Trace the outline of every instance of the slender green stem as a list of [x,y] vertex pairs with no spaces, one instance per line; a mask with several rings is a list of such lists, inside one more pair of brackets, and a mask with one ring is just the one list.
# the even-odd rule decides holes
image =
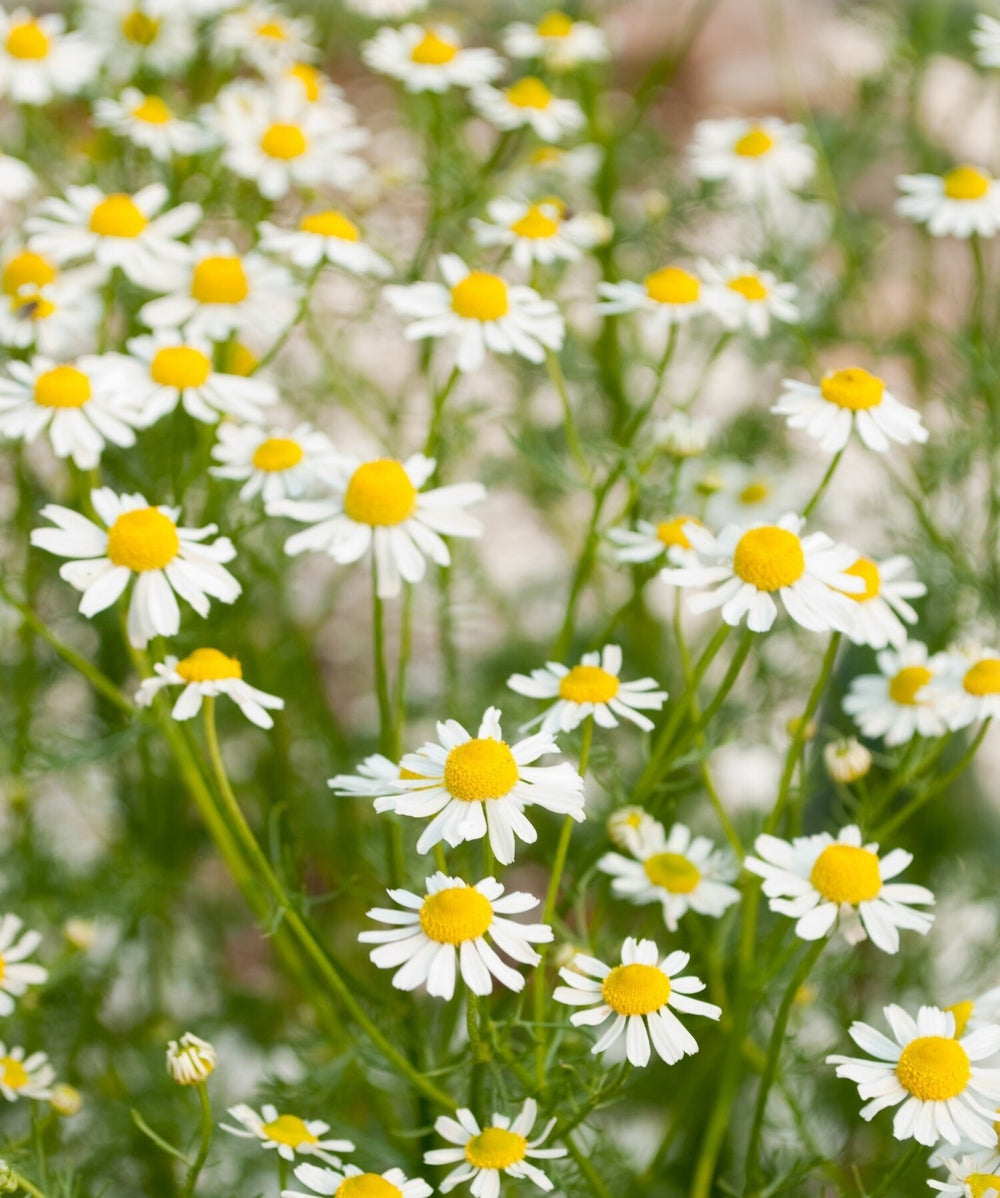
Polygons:
[[322,259],[313,267],[309,275],[298,306],[291,320],[282,330],[276,339],[262,357],[256,361],[251,372],[255,374],[266,368],[278,355],[295,329],[304,318],[308,310],[314,288],[325,264],[325,259]]
[[30,1181],[21,1173],[16,1171],[12,1171],[14,1179],[16,1180],[18,1188],[22,1189],[33,1198],[46,1198],[44,1191]]
[[446,401],[458,380],[460,376],[459,368],[455,366],[450,373],[446,381],[433,395],[431,416],[424,448],[424,454],[429,457],[436,457],[440,441],[440,429]]
[[199,1176],[207,1159],[214,1129],[211,1106],[206,1084],[203,1080],[197,1084],[196,1088],[199,1099],[201,1113],[199,1150],[189,1170],[182,1191],[182,1198],[189,1198],[194,1193]]
[[893,1193],[893,1188],[895,1184],[910,1168],[919,1158],[926,1156],[927,1149],[915,1140],[893,1170],[884,1174],[880,1183],[868,1196],[868,1198],[886,1198]]
[[559,396],[562,405],[565,433],[570,451],[580,470],[582,477],[588,481],[591,473],[580,439],[564,373],[559,356],[556,352],[549,350],[546,354],[546,361],[549,377]]
[[564,1142],[572,1159],[596,1198],[614,1198],[613,1194],[600,1176],[596,1168],[586,1154],[575,1142],[572,1136],[566,1136]]
[[378,567],[373,553],[372,558],[372,622],[373,666],[380,718],[380,729],[379,744],[381,753],[389,754],[393,752],[395,743],[393,709],[388,673],[385,647],[384,604],[379,594]]
[[808,519],[817,506],[833,477],[841,461],[846,447],[842,447],[833,456],[817,488],[801,513],[803,520]]
[[278,1155],[278,1170],[279,1198],[284,1192],[288,1185],[289,1163],[282,1157]]

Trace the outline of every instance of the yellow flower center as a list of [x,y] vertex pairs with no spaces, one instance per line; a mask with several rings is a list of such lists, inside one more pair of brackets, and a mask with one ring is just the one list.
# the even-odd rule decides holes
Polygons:
[[656,302],[661,304],[684,305],[694,303],[699,299],[701,284],[697,277],[682,269],[675,267],[665,267],[647,276],[645,280],[647,295]]
[[273,1122],[262,1124],[262,1130],[269,1139],[295,1149],[304,1144],[314,1144],[318,1142],[318,1137],[309,1132],[303,1120],[296,1116],[287,1114],[281,1114]]
[[543,239],[548,239],[556,235],[559,230],[558,222],[548,215],[537,205],[532,205],[525,214],[510,226],[510,231],[517,236],[530,240]]
[[843,573],[860,579],[864,584],[864,589],[860,592],[841,592],[857,602],[864,602],[875,598],[880,594],[881,586],[881,579],[878,567],[874,561],[865,557],[861,557]]
[[902,1051],[895,1071],[900,1084],[911,1094],[920,1100],[929,1102],[946,1101],[962,1093],[971,1078],[971,1068],[968,1055],[956,1039],[939,1036],[925,1036],[914,1039]]
[[805,559],[800,539],[793,533],[774,524],[748,530],[742,535],[735,549],[733,567],[739,577],[759,590],[771,592],[793,585],[805,573]]
[[753,506],[764,502],[772,493],[772,486],[761,479],[750,483],[741,490],[738,497],[740,502],[747,506]]
[[400,462],[394,459],[380,459],[364,463],[357,468],[349,481],[344,498],[344,510],[348,517],[356,522],[373,526],[388,526],[401,524],[411,516],[416,505],[418,493]]
[[539,79],[533,76],[529,76],[519,80],[514,84],[506,89],[505,95],[509,103],[515,107],[525,109],[545,110],[549,107],[553,99],[552,94],[546,85]]
[[733,151],[741,157],[756,158],[766,155],[775,145],[774,139],[760,127],[753,127],[740,137],[733,146]]
[[6,962],[2,955],[0,955],[0,981],[1,983],[6,974]]
[[135,9],[124,17],[121,23],[122,34],[128,40],[139,45],[148,46],[155,41],[159,33],[162,23],[161,19],[153,17],[139,9]]
[[972,1198],[990,1198],[990,1195],[1000,1195],[1000,1175],[993,1173],[989,1174],[981,1173],[971,1173],[966,1175],[964,1181],[970,1192]]
[[297,442],[289,438],[275,438],[267,438],[253,452],[252,463],[255,468],[269,473],[285,471],[297,465],[303,458],[303,449]]
[[364,1173],[344,1178],[334,1193],[334,1198],[402,1198],[402,1191],[384,1178],[374,1173]]
[[7,295],[16,296],[23,287],[30,286],[40,288],[54,281],[57,276],[57,270],[46,258],[34,252],[25,250],[11,258],[4,266],[2,276],[2,290]]
[[416,44],[411,52],[411,59],[415,64],[424,65],[443,65],[452,61],[458,53],[459,47],[438,35],[435,31],[428,29],[420,41]]
[[971,667],[963,676],[963,687],[967,693],[978,696],[989,695],[1000,693],[1000,659],[994,658],[985,658]]
[[302,156],[308,148],[307,139],[299,126],[291,123],[274,123],[264,132],[260,139],[260,146],[264,153],[273,158],[286,161]]
[[556,11],[550,11],[540,20],[536,27],[537,34],[544,38],[562,39],[570,35],[574,26],[572,19],[562,12]]
[[487,1127],[478,1135],[471,1138],[465,1146],[465,1158],[473,1167],[488,1170],[504,1170],[524,1159],[527,1153],[528,1146],[525,1137],[505,1129],[496,1127]]
[[493,911],[490,902],[474,888],[468,885],[440,891],[425,898],[420,911],[420,923],[422,929],[429,939],[441,943],[456,945],[482,936],[493,921]]
[[966,1000],[950,1005],[944,1009],[953,1015],[955,1020],[955,1038],[959,1038],[963,1035],[974,1010],[974,1002]]
[[701,526],[701,522],[695,518],[685,515],[679,515],[656,525],[656,536],[665,547],[678,547],[686,549],[691,549],[690,541],[684,531],[684,526],[688,523],[693,523]]
[[326,237],[331,237],[350,242],[357,242],[360,238],[360,233],[358,227],[344,215],[334,210],[325,210],[304,216],[300,223],[300,230]]
[[909,666],[901,669],[890,681],[888,687],[888,695],[895,703],[905,706],[915,706],[920,702],[919,693],[925,685],[930,682],[933,676],[931,671],[923,666]]
[[949,198],[964,201],[980,199],[988,192],[992,182],[991,177],[986,173],[969,165],[960,165],[950,171],[943,177],[944,193]]
[[453,311],[464,319],[472,319],[485,322],[497,320],[506,315],[509,309],[507,286],[503,279],[496,275],[479,271],[472,271],[451,290],[451,306]]
[[150,374],[152,379],[160,385],[182,389],[198,387],[205,383],[212,369],[211,359],[204,353],[193,347],[182,345],[163,347],[156,352],[150,363]]
[[821,385],[822,398],[833,405],[853,411],[866,410],[876,407],[882,402],[884,391],[884,381],[862,368],[849,368],[832,373],[822,380]]
[[38,375],[34,385],[34,402],[40,406],[51,408],[81,408],[91,399],[91,386],[87,374],[72,366],[62,365]]
[[15,1090],[23,1088],[29,1082],[30,1078],[28,1073],[21,1062],[9,1056],[0,1058],[0,1080],[8,1087]]
[[269,21],[259,25],[256,30],[256,34],[262,38],[278,41],[284,41],[288,40],[288,35],[284,27],[278,21]]
[[830,845],[821,852],[810,873],[810,882],[823,897],[836,904],[847,903],[853,905],[872,900],[880,893],[882,885],[877,854],[860,847],[840,843]]
[[700,870],[687,858],[681,854],[669,852],[661,852],[646,858],[643,862],[644,871],[652,884],[662,888],[673,894],[689,894],[697,888],[701,878]]
[[107,555],[114,565],[121,566],[138,573],[161,569],[170,563],[177,555],[180,545],[176,524],[168,516],[153,506],[121,514],[108,531]]
[[307,63],[295,63],[286,73],[288,77],[298,80],[303,88],[306,100],[311,103],[315,103],[319,99],[321,87],[321,74],[318,69]]
[[36,21],[30,20],[12,25],[9,29],[5,43],[6,52],[13,57],[28,60],[41,60],[48,56],[50,48],[50,39]]
[[134,238],[140,235],[147,226],[147,219],[127,194],[110,194],[95,206],[91,214],[89,224],[90,231],[103,236],[126,238]]
[[256,368],[258,361],[257,356],[246,346],[239,342],[230,342],[223,355],[224,372],[245,377],[250,376]]
[[205,304],[236,304],[245,300],[249,293],[249,284],[239,256],[208,256],[196,264],[192,273],[191,296],[199,302]]
[[476,738],[455,747],[449,751],[446,759],[443,779],[446,790],[456,799],[469,802],[485,801],[500,798],[508,794],[519,781],[519,770],[510,749],[506,743],[488,738]]
[[11,297],[11,308],[16,318],[30,320],[34,322],[49,318],[56,310],[55,304],[37,294],[32,296],[17,296]]
[[604,703],[616,696],[619,690],[620,682],[616,676],[597,666],[587,665],[576,665],[559,681],[559,694],[562,699],[576,703]]
[[617,1013],[628,1016],[645,1015],[658,1010],[666,1004],[671,992],[670,980],[658,967],[644,964],[631,964],[614,967],[602,983],[602,995],[605,1001]]
[[762,301],[767,299],[769,292],[757,275],[741,275],[727,281],[727,288],[741,295],[749,301]]
[[177,663],[176,672],[187,682],[200,682],[242,678],[242,668],[239,660],[228,656],[216,649],[206,647],[197,649],[188,656]]
[[147,124],[162,125],[169,123],[173,115],[168,105],[159,96],[145,96],[142,101],[132,109],[132,117]]

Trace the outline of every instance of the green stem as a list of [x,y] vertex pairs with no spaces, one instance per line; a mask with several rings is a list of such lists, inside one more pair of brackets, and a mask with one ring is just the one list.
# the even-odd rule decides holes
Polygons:
[[807,520],[816,507],[825,492],[835,473],[843,456],[846,446],[835,453],[816,490],[801,513],[803,520]]
[[34,1198],[46,1198],[46,1196],[40,1188],[30,1181],[22,1174],[16,1171],[12,1171],[18,1187],[23,1190]]
[[545,356],[549,377],[559,396],[562,405],[566,438],[570,451],[580,470],[582,477],[588,481],[590,477],[590,469],[580,439],[565,377],[558,354],[550,349]]
[[312,268],[298,306],[292,319],[285,327],[263,356],[254,364],[251,374],[256,374],[268,366],[275,358],[284,346],[294,330],[304,318],[307,313],[313,290],[325,263],[325,259],[321,258],[319,262]]
[[182,1198],[189,1198],[193,1194],[200,1174],[207,1158],[211,1143],[214,1128],[210,1100],[205,1082],[199,1082],[196,1087],[200,1103],[201,1112],[199,1149],[196,1157],[188,1172],[182,1192]]
[[870,1194],[867,1198],[885,1198],[892,1193],[893,1186],[909,1169],[919,1158],[926,1155],[927,1150],[918,1142],[914,1141],[904,1156],[892,1170],[883,1176],[882,1181]]
[[423,452],[428,457],[436,457],[440,438],[440,427],[446,401],[460,376],[459,368],[455,365],[443,386],[436,391],[433,396],[431,417]]
[[575,1142],[571,1136],[567,1136],[564,1141],[571,1157],[596,1198],[614,1198],[612,1192],[604,1182],[597,1170],[587,1155]]
[[393,709],[388,674],[385,648],[384,605],[378,591],[378,571],[375,557],[373,553],[372,558],[372,620],[373,666],[380,718],[379,748],[382,753],[391,754],[395,743]]

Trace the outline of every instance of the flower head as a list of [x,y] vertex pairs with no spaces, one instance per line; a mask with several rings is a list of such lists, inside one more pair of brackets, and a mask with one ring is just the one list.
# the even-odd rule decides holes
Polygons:
[[823,760],[828,774],[833,780],[842,784],[850,784],[866,776],[872,765],[872,756],[868,749],[853,737],[827,743],[823,751]]
[[0,1016],[9,1016],[15,1008],[15,998],[21,997],[29,986],[43,984],[48,978],[48,971],[39,964],[26,960],[40,944],[42,937],[37,931],[23,931],[23,922],[16,914],[8,913],[0,917]]
[[442,24],[426,25],[408,24],[399,29],[386,26],[379,30],[373,39],[362,46],[362,58],[372,69],[402,82],[407,91],[443,93],[453,86],[469,88],[489,83],[503,73],[504,63],[491,48],[465,48],[454,29]]
[[917,734],[927,737],[940,737],[946,732],[948,709],[942,689],[929,684],[948,669],[949,659],[945,653],[929,655],[926,645],[910,640],[898,650],[887,649],[875,655],[879,673],[853,678],[843,702],[844,711],[852,716],[865,736],[874,738],[883,737],[887,745],[903,744]]
[[528,127],[544,142],[558,142],[584,125],[584,113],[575,101],[557,97],[542,80],[535,76],[524,76],[502,90],[484,84],[473,89],[471,95],[473,104],[484,118],[501,130],[510,130]]
[[550,68],[557,71],[569,70],[581,64],[606,61],[610,52],[606,36],[598,26],[586,21],[575,21],[562,11],[552,10],[543,15],[537,23],[515,22],[508,26],[504,34],[504,47],[510,58],[527,59],[541,59]]
[[771,199],[801,188],[811,180],[815,170],[815,152],[805,139],[805,130],[799,125],[787,124],[776,118],[768,117],[758,120],[739,118],[702,121],[696,126],[690,152],[692,167],[696,176],[704,180],[725,182],[740,196],[748,198],[765,197]]
[[928,588],[922,582],[902,577],[912,569],[911,559],[900,554],[880,561],[861,556],[845,572],[861,579],[865,589],[849,596],[855,605],[854,628],[847,634],[854,643],[882,649],[889,645],[901,650],[907,639],[907,625],[917,623],[918,615],[908,600],[923,596]]
[[1000,714],[1000,650],[976,645],[954,647],[947,653],[945,667],[928,689],[939,697],[949,728],[956,730]]
[[688,524],[702,525],[697,517],[685,514],[676,514],[655,523],[645,520],[638,520],[634,529],[628,528],[613,528],[608,531],[608,539],[616,546],[615,555],[618,561],[625,563],[640,563],[652,561],[663,556],[673,565],[680,566],[696,559],[686,532]]
[[146,150],[157,160],[166,161],[175,156],[185,156],[199,153],[211,146],[215,139],[211,132],[195,122],[178,117],[162,97],[145,93],[134,87],[125,87],[119,98],[99,97],[95,102],[94,110],[95,122],[99,127],[107,128],[134,145]]
[[220,464],[211,468],[210,473],[215,477],[243,481],[239,494],[244,502],[260,494],[266,504],[281,498],[299,498],[308,490],[317,486],[335,466],[336,454],[329,438],[308,424],[301,424],[291,430],[269,429],[253,424],[239,425],[224,421],[219,426],[212,456]]
[[550,265],[557,261],[570,261],[578,259],[583,251],[591,249],[603,240],[607,232],[603,219],[596,213],[567,214],[565,204],[550,196],[533,202],[498,196],[487,207],[489,221],[473,220],[472,225],[478,243],[483,246],[498,246],[510,249],[515,263],[525,271],[535,263]]
[[284,1160],[292,1161],[304,1156],[313,1156],[339,1168],[342,1162],[337,1153],[355,1151],[352,1141],[326,1138],[329,1124],[316,1120],[304,1120],[296,1114],[282,1113],[272,1104],[263,1104],[260,1114],[246,1104],[238,1104],[227,1111],[239,1126],[220,1124],[222,1129],[238,1137],[259,1140],[264,1150],[274,1149]]
[[0,8],[0,94],[16,104],[45,105],[57,94],[76,94],[90,82],[99,66],[100,50],[79,32],[67,33],[65,16],[57,13],[37,15],[22,7],[9,12]]
[[204,647],[196,650],[183,659],[170,655],[163,662],[154,664],[155,676],[143,680],[136,695],[136,701],[140,707],[148,707],[159,692],[168,686],[182,686],[183,690],[173,707],[172,716],[178,720],[190,719],[199,712],[204,698],[225,695],[232,699],[248,719],[257,726],[266,729],[273,727],[273,720],[267,709],[278,710],[285,708],[283,699],[254,688],[243,680],[241,662],[215,649]]
[[52,1083],[55,1079],[55,1071],[48,1062],[47,1053],[37,1052],[27,1055],[22,1047],[8,1047],[0,1041],[0,1095],[12,1103],[22,1097],[43,1101],[50,1099]]
[[648,314],[655,328],[660,331],[672,325],[685,323],[695,317],[708,313],[719,316],[720,312],[721,289],[715,284],[707,284],[700,274],[681,266],[670,264],[649,273],[641,283],[629,280],[617,283],[598,283],[598,294],[602,297],[597,310],[607,315],[641,312]]
[[177,1084],[188,1086],[202,1084],[215,1069],[217,1060],[214,1046],[189,1031],[181,1036],[179,1041],[171,1040],[168,1044],[166,1052],[166,1066],[168,1074]]
[[779,281],[772,272],[758,268],[751,262],[730,256],[717,267],[706,261],[700,262],[700,270],[704,279],[718,289],[715,293],[719,316],[731,328],[746,328],[753,337],[766,337],[770,331],[771,322],[797,323],[800,317],[797,301],[798,289],[795,284]]
[[392,1168],[380,1174],[365,1172],[353,1165],[339,1166],[335,1169],[325,1168],[309,1164],[302,1164],[295,1169],[295,1179],[309,1188],[309,1193],[288,1189],[282,1190],[282,1198],[312,1198],[316,1194],[334,1198],[428,1198],[433,1192],[432,1187],[421,1179],[407,1179],[400,1168]]
[[385,276],[391,273],[391,267],[387,260],[366,244],[358,227],[351,219],[336,209],[324,209],[303,214],[296,229],[284,229],[263,221],[258,227],[260,238],[259,247],[263,252],[286,258],[297,267],[311,269],[327,262],[353,274]]
[[900,176],[896,182],[902,193],[895,205],[900,214],[926,226],[929,233],[935,237],[951,236],[967,238],[975,234],[985,237],[993,237],[1000,228],[1000,182],[984,169],[968,164],[956,165],[943,176],[924,174]]

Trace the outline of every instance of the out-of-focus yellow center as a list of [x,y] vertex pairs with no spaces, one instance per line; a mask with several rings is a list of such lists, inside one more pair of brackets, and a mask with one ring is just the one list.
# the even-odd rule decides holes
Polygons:
[[141,102],[134,106],[132,110],[132,115],[135,119],[148,124],[163,125],[170,122],[173,115],[168,105],[159,96],[144,96]]
[[965,1031],[974,1009],[973,1001],[964,1000],[951,1005],[944,1009],[952,1014],[955,1020],[955,1038],[961,1038]]
[[360,238],[360,233],[358,227],[344,215],[337,211],[331,209],[319,212],[308,214],[301,219],[300,226],[301,231],[351,242],[357,242]]
[[322,75],[318,69],[307,63],[295,63],[286,73],[289,78],[296,79],[302,86],[306,100],[310,103],[316,103],[320,97]]
[[559,224],[538,205],[532,205],[527,212],[510,226],[510,231],[517,236],[530,240],[543,239],[548,239],[556,235],[559,230]]
[[964,201],[980,199],[988,192],[992,182],[991,177],[986,173],[969,165],[959,165],[950,171],[943,177],[944,193],[948,198]]
[[318,1143],[318,1137],[309,1131],[302,1119],[294,1115],[286,1114],[281,1114],[273,1122],[262,1124],[262,1131],[272,1140],[277,1143],[289,1146],[294,1150],[306,1144],[310,1145]]
[[16,296],[21,289],[27,286],[40,288],[54,281],[58,273],[56,267],[40,254],[28,250],[24,250],[10,259],[4,266],[2,276],[2,290],[7,295]]
[[121,21],[121,29],[124,37],[135,44],[143,46],[149,46],[154,42],[159,34],[162,24],[162,19],[154,17],[137,8],[128,13]]
[[379,1175],[372,1173],[363,1173],[344,1178],[334,1193],[334,1198],[402,1198],[402,1190]]
[[754,275],[741,275],[728,280],[726,284],[728,289],[741,295],[749,301],[762,301],[767,299],[769,292],[758,276]]
[[288,34],[285,28],[278,21],[268,21],[257,26],[256,31],[257,36],[266,39],[277,41],[288,41]]
[[561,678],[559,684],[559,694],[562,699],[577,703],[604,703],[616,696],[619,690],[620,682],[616,676],[597,666],[589,665],[577,665]]
[[301,462],[304,455],[303,449],[299,443],[289,438],[274,437],[266,439],[253,452],[252,463],[255,468],[270,473],[288,470]]
[[574,24],[571,18],[564,13],[557,11],[550,11],[537,23],[536,30],[538,35],[544,38],[562,39],[568,37],[572,32]]
[[1000,693],[1000,659],[994,658],[984,658],[972,666],[963,676],[963,687],[967,693],[978,696],[990,695]]
[[687,515],[678,515],[666,521],[661,522],[656,525],[656,535],[665,547],[679,547],[685,549],[691,549],[690,542],[684,530],[685,524],[692,523],[701,526],[701,522],[695,518]]
[[791,531],[772,525],[767,525],[749,530],[742,535],[734,552],[733,567],[736,574],[746,582],[763,591],[773,592],[796,583],[805,572],[805,559],[800,539]]
[[699,279],[689,272],[677,267],[666,267],[652,273],[645,278],[645,286],[648,296],[658,304],[685,305],[694,303],[699,299],[701,286]]
[[492,923],[493,911],[490,902],[472,886],[464,886],[442,890],[425,898],[419,913],[421,927],[428,938],[437,942],[456,945],[482,936]]
[[394,459],[380,459],[364,463],[357,468],[349,481],[344,498],[344,510],[348,517],[356,522],[373,526],[388,526],[401,524],[410,517],[416,505],[417,491],[400,462]]
[[756,158],[766,155],[775,145],[774,139],[764,130],[758,126],[749,130],[738,139],[733,146],[733,151],[741,157]]
[[545,84],[535,76],[529,76],[519,80],[506,89],[505,95],[509,103],[518,108],[525,109],[546,110],[553,101],[553,95]]
[[125,238],[134,238],[140,235],[148,224],[147,219],[128,195],[118,193],[109,195],[99,202],[92,211],[89,223],[90,231],[102,236]]
[[205,304],[236,304],[245,300],[249,294],[249,284],[239,256],[208,256],[196,264],[192,273],[191,296],[199,302]]
[[487,1127],[478,1135],[471,1138],[465,1146],[465,1155],[468,1162],[476,1168],[487,1170],[504,1170],[524,1159],[527,1153],[528,1145],[526,1139],[519,1134],[499,1127]]
[[307,139],[300,126],[290,123],[274,123],[260,137],[260,147],[267,156],[287,162],[301,156],[309,149]]
[[172,519],[154,506],[121,514],[108,531],[107,555],[114,565],[121,566],[138,573],[165,568],[177,555],[181,546],[177,529]]
[[451,306],[453,311],[464,319],[472,319],[485,322],[497,320],[506,315],[509,309],[508,289],[504,280],[496,275],[479,271],[472,271],[451,290]]
[[889,696],[895,703],[905,706],[914,706],[920,703],[919,693],[933,678],[932,672],[924,666],[908,666],[898,671],[889,682],[888,689]]
[[190,346],[179,345],[163,347],[155,352],[150,364],[150,374],[152,379],[160,385],[182,389],[197,387],[203,385],[211,373],[212,365],[210,358],[203,351]]
[[821,393],[824,400],[837,406],[853,411],[867,410],[876,407],[882,402],[885,386],[883,381],[862,368],[848,368],[833,373],[824,378],[821,383]]
[[689,894],[697,888],[701,878],[700,870],[684,855],[671,852],[660,852],[647,858],[642,862],[646,875],[652,884],[675,894]]
[[452,748],[447,755],[443,777],[444,786],[452,797],[464,802],[477,802],[501,798],[508,794],[519,781],[518,766],[507,743],[487,738],[476,738]]
[[952,1038],[937,1036],[924,1036],[912,1040],[902,1051],[895,1071],[900,1084],[913,1096],[925,1102],[946,1101],[962,1093],[971,1078],[971,1067],[968,1055],[958,1041]]
[[602,995],[606,1003],[619,1014],[628,1016],[647,1015],[662,1008],[668,1001],[671,991],[670,979],[656,966],[641,964],[628,964],[614,967],[602,983]]
[[22,1089],[30,1080],[30,1076],[21,1062],[9,1056],[0,1058],[0,1080],[2,1084],[14,1090]]
[[37,376],[34,386],[34,402],[40,406],[51,408],[81,408],[91,399],[91,385],[87,375],[75,367],[62,364]]
[[810,874],[810,882],[825,899],[838,904],[845,903],[853,905],[872,900],[880,893],[882,885],[877,854],[860,847],[839,843],[828,846],[822,851],[814,864]]
[[877,564],[869,558],[859,557],[854,563],[843,572],[859,579],[864,583],[864,589],[859,592],[841,592],[857,602],[864,602],[877,597],[881,590],[881,578]]
[[50,49],[50,39],[37,22],[32,20],[10,25],[5,42],[6,52],[13,57],[25,60],[41,60],[48,56]]
[[200,682],[242,678],[242,668],[239,660],[229,656],[214,648],[206,647],[198,649],[177,663],[176,671],[186,682]]
[[762,480],[756,480],[746,485],[740,492],[738,498],[741,503],[747,506],[755,506],[765,501],[772,494],[772,488],[770,484]]
[[452,61],[458,53],[459,47],[453,43],[443,38],[435,30],[427,29],[420,41],[416,44],[411,52],[411,60],[417,65],[444,65]]

